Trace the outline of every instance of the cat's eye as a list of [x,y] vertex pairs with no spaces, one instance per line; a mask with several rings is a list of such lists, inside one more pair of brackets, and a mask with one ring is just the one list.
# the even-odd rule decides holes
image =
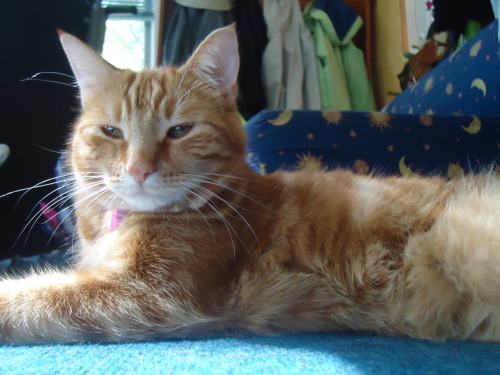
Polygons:
[[168,131],[167,136],[168,138],[177,139],[181,138],[188,134],[194,126],[190,125],[179,125],[177,126],[171,127]]
[[105,125],[104,124],[101,128],[102,132],[107,136],[111,138],[118,139],[120,139],[124,137],[123,131],[121,129]]

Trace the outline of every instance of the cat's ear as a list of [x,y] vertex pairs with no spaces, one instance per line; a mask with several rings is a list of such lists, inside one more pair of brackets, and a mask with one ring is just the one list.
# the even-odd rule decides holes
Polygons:
[[237,80],[239,68],[239,60],[238,43],[234,24],[218,29],[209,34],[196,50],[183,68],[192,69],[203,76],[213,80],[219,88],[224,93],[226,106],[231,107],[235,105],[237,93]]
[[86,93],[97,88],[104,81],[119,70],[110,64],[91,48],[77,38],[60,30],[58,30],[61,43],[71,66],[72,70],[75,75],[81,93],[82,99],[85,97]]

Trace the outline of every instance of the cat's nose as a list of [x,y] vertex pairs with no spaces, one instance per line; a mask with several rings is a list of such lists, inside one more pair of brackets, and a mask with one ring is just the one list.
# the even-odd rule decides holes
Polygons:
[[135,162],[131,163],[127,163],[126,168],[126,172],[130,174],[139,184],[143,184],[150,175],[155,171],[155,167],[152,163],[144,162]]

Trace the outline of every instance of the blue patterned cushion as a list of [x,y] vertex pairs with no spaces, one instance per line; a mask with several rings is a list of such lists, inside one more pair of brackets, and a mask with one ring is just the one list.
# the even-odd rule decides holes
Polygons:
[[[466,171],[476,171],[496,164],[500,151],[500,118],[492,116],[455,116],[397,115],[381,112],[375,112],[291,110],[281,111],[270,110],[261,112],[246,124],[246,131],[249,139],[247,161],[258,173],[269,173],[278,169],[294,170],[299,169],[329,169],[340,167],[354,170],[359,173],[379,172],[389,174],[439,174],[454,177],[462,175]],[[500,170],[500,165],[494,167]]]
[[456,115],[472,115],[496,116],[500,115],[500,46],[498,36],[498,21],[497,19],[464,45],[456,52],[441,62],[415,84],[396,97],[384,110],[390,113]]

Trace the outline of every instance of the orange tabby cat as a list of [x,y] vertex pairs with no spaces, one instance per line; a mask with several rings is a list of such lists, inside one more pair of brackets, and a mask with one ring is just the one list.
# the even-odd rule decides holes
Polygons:
[[[75,204],[79,230],[78,261],[65,272],[52,271],[0,282],[0,341],[26,343],[49,341],[68,342],[86,340],[111,341],[228,334],[271,334],[287,332],[356,330],[433,339],[465,339],[500,340],[500,180],[493,175],[448,181],[438,178],[382,178],[358,176],[342,170],[328,173],[277,173],[262,177],[251,172],[245,161],[245,136],[236,109],[236,79],[239,65],[237,42],[233,26],[212,32],[184,66],[136,72],[116,69],[75,38],[62,32],[61,40],[81,89],[82,113],[70,141],[71,166],[76,182]],[[115,230],[110,230],[111,217],[118,212],[126,215]]]

